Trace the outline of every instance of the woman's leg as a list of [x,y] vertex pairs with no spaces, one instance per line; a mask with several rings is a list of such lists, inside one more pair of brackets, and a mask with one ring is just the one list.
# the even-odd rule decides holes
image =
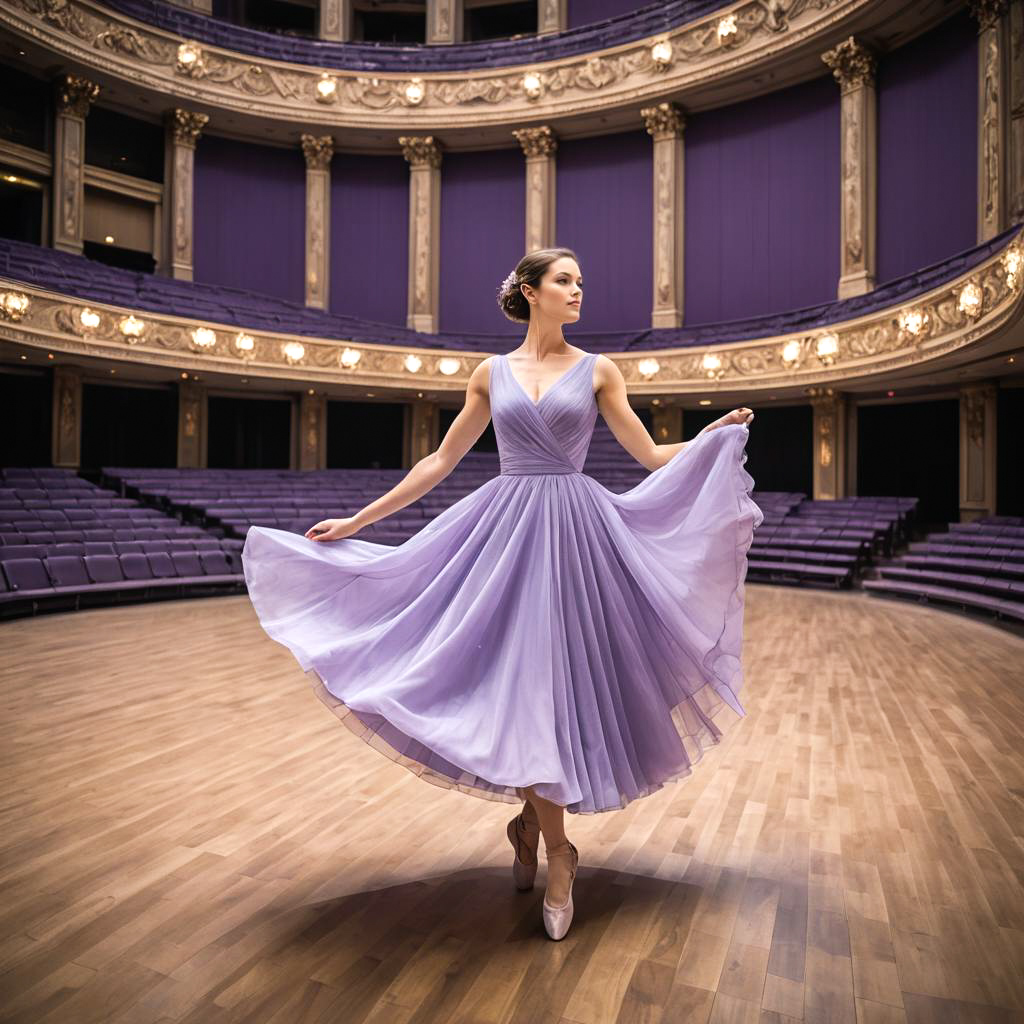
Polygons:
[[[525,791],[539,821],[545,844],[545,849],[549,850],[566,842],[564,827],[564,807],[537,796],[531,787],[527,787]],[[564,856],[548,860],[548,873],[546,893],[549,903],[555,906],[561,906],[567,901],[569,892],[570,862]]]

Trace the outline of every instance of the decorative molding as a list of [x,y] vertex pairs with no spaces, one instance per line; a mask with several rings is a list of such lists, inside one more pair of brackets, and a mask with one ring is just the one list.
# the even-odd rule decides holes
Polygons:
[[840,85],[844,93],[849,90],[868,84],[873,86],[877,67],[876,56],[852,35],[831,50],[825,52],[822,56],[823,62],[832,69],[834,78]]
[[[842,24],[861,20],[878,0],[744,0],[662,34],[594,52],[499,69],[418,73],[419,87],[410,90],[410,75],[398,73],[369,74],[276,61],[190,41],[124,16],[92,0],[12,0],[0,7],[0,24],[64,58],[185,103],[237,111],[250,116],[305,123],[315,102],[318,123],[326,127],[438,131],[448,128],[572,117],[647,102],[695,87],[755,78],[757,68],[787,60],[787,50],[800,47],[816,35],[833,35]],[[721,38],[717,26],[730,19],[736,30]],[[651,49],[667,45],[672,56],[656,60]],[[320,89],[325,76],[336,84],[327,94]],[[902,13],[905,4],[886,5]]]
[[983,31],[996,23],[1007,11],[1010,5],[1008,0],[968,0],[967,5],[971,15],[979,22],[979,30]]
[[557,138],[549,125],[543,125],[528,128],[513,130],[512,134],[520,144],[523,154],[528,158],[553,156],[557,149]]
[[100,88],[98,84],[80,76],[72,74],[64,74],[57,77],[54,81],[55,110],[58,115],[71,116],[85,119],[91,106],[98,96]]
[[307,133],[303,133],[300,138],[301,146],[307,170],[327,170],[334,155],[334,138],[329,134],[317,136]]
[[177,108],[172,108],[166,115],[170,130],[171,138],[174,144],[195,148],[203,129],[209,121],[209,114]]
[[[1009,330],[1024,319],[1024,229],[999,252],[961,276],[900,305],[810,331],[714,346],[688,347],[610,355],[617,362],[633,394],[708,393],[741,389],[745,392],[786,387],[840,386],[843,381],[882,378],[896,371],[921,370],[947,356],[963,352],[998,331]],[[28,298],[16,317],[0,318],[0,339],[51,351],[201,372],[221,372],[273,379],[462,393],[473,370],[488,353],[421,349],[257,331],[248,334],[238,328],[89,302],[88,308],[99,316],[94,326],[82,326],[83,301],[0,278],[0,291]],[[131,314],[134,334],[125,335],[119,324]],[[196,328],[207,327],[204,345],[197,343]]]
[[640,115],[644,122],[647,132],[656,140],[667,137],[671,138],[681,135],[685,126],[685,113],[676,104],[669,102],[662,102],[657,105],[640,109]]

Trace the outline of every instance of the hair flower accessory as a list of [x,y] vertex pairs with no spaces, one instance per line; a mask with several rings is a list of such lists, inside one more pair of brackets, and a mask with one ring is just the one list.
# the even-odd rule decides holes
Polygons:
[[517,284],[515,271],[513,271],[503,281],[499,290],[500,295],[504,298],[514,290]]

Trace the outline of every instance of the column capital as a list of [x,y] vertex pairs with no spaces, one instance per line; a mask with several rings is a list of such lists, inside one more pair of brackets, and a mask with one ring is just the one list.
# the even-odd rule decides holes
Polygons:
[[677,104],[666,101],[653,106],[642,108],[639,113],[644,121],[647,132],[654,138],[662,138],[680,136],[685,128],[685,113]]
[[1009,10],[1009,0],[968,0],[968,8],[971,14],[978,22],[980,32],[992,25]]
[[329,167],[334,151],[334,141],[332,135],[315,136],[308,133],[302,133],[300,139],[307,170],[325,170]]
[[533,157],[544,157],[553,155],[557,149],[557,139],[549,125],[513,130],[512,134],[520,144],[524,155],[528,158]]
[[170,129],[175,144],[195,147],[203,129],[209,121],[209,115],[180,108],[172,108],[165,112],[165,122]]
[[441,166],[442,156],[440,144],[432,135],[426,136],[402,136],[397,140],[402,147],[404,157],[412,167],[427,166],[437,168]]
[[85,118],[88,114],[92,102],[96,100],[100,88],[98,84],[81,76],[67,73],[58,76],[54,81],[55,98],[57,113]]
[[821,58],[826,65],[832,69],[834,77],[844,91],[866,84],[873,84],[877,66],[877,60],[875,54],[851,35],[832,49],[822,54]]

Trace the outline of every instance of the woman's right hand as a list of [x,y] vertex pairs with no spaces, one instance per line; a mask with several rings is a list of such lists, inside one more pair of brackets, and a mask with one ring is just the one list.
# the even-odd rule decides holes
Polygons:
[[305,534],[306,538],[316,541],[332,541],[345,538],[357,532],[361,527],[354,522],[354,517],[326,519],[314,524]]

